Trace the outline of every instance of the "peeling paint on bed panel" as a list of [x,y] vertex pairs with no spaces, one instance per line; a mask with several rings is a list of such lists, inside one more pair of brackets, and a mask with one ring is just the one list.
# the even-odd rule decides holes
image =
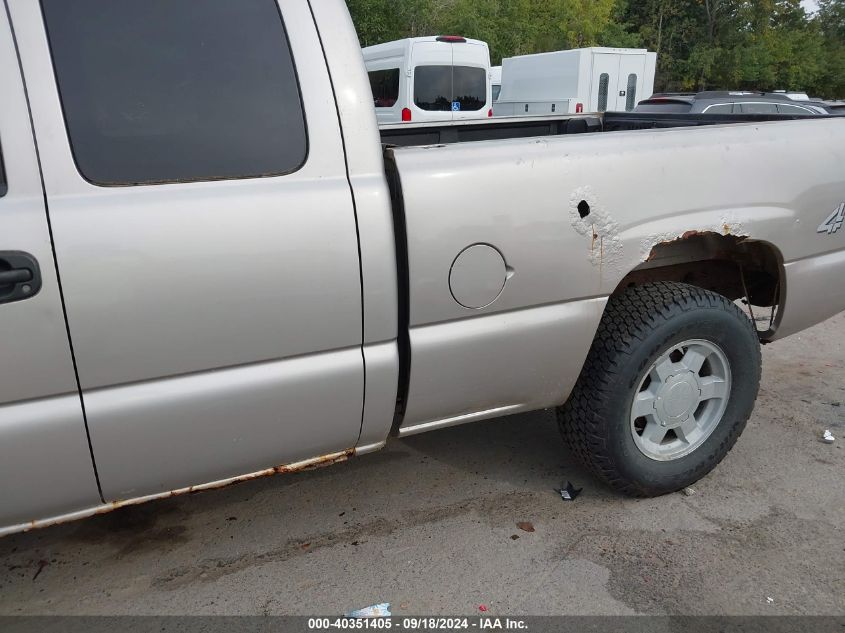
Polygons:
[[703,223],[684,230],[684,232],[672,231],[650,235],[640,241],[639,261],[646,262],[653,256],[655,247],[691,237],[695,235],[714,234],[739,238],[747,237],[744,225],[734,213],[729,212],[722,214],[715,222]]
[[[572,191],[569,202],[569,212],[571,224],[578,234],[586,239],[588,249],[587,254],[591,263],[603,270],[607,267],[615,268],[622,262],[624,255],[624,244],[619,234],[620,230],[619,224],[606,209],[590,186],[585,186]],[[584,206],[585,201],[588,206]]]

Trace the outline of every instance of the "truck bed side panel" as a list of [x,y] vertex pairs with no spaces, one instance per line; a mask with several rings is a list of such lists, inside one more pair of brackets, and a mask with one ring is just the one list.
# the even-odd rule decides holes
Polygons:
[[[391,150],[402,181],[408,238],[410,357],[410,384],[404,428],[434,424],[502,407],[532,408],[562,403],[584,360],[602,313],[601,305],[629,272],[647,260],[656,244],[679,239],[690,231],[725,234],[772,243],[778,248],[787,271],[807,271],[789,276],[782,318],[785,333],[810,325],[845,308],[842,292],[827,294],[824,307],[810,307],[789,301],[814,271],[821,276],[818,283],[835,284],[845,249],[845,231],[823,236],[816,229],[845,198],[844,146],[845,120],[812,120],[551,137]],[[485,307],[470,309],[457,302],[451,282],[457,269],[459,285],[464,283],[459,255],[474,244],[498,250],[507,270],[501,294]],[[495,256],[489,269],[476,276],[480,284],[496,270]],[[818,160],[797,160],[796,156],[818,156]],[[797,266],[796,260],[815,262]]]

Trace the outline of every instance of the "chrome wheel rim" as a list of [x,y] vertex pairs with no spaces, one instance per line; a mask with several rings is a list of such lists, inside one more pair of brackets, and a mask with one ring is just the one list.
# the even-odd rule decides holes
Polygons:
[[639,450],[649,459],[665,462],[682,458],[699,448],[713,433],[723,418],[731,391],[731,374],[729,361],[723,350],[711,342],[702,340],[689,340],[674,346],[655,361],[643,375],[631,406],[630,422],[633,439]]

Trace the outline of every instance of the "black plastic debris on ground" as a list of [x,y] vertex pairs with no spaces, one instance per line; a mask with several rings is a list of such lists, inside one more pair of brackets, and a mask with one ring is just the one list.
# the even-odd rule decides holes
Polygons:
[[554,490],[559,493],[563,501],[574,501],[582,492],[584,488],[578,489],[575,488],[572,483],[567,481],[566,484],[559,489]]

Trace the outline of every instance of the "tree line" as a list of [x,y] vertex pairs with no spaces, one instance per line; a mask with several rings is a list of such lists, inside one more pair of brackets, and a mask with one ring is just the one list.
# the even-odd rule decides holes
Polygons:
[[828,98],[845,98],[845,0],[819,0],[820,11],[810,16],[802,7],[800,0],[347,0],[363,46],[414,36],[441,34],[457,34],[489,42],[494,65],[509,56],[591,46],[641,47],[658,52],[657,91],[695,91],[711,89],[806,90],[813,95]]

